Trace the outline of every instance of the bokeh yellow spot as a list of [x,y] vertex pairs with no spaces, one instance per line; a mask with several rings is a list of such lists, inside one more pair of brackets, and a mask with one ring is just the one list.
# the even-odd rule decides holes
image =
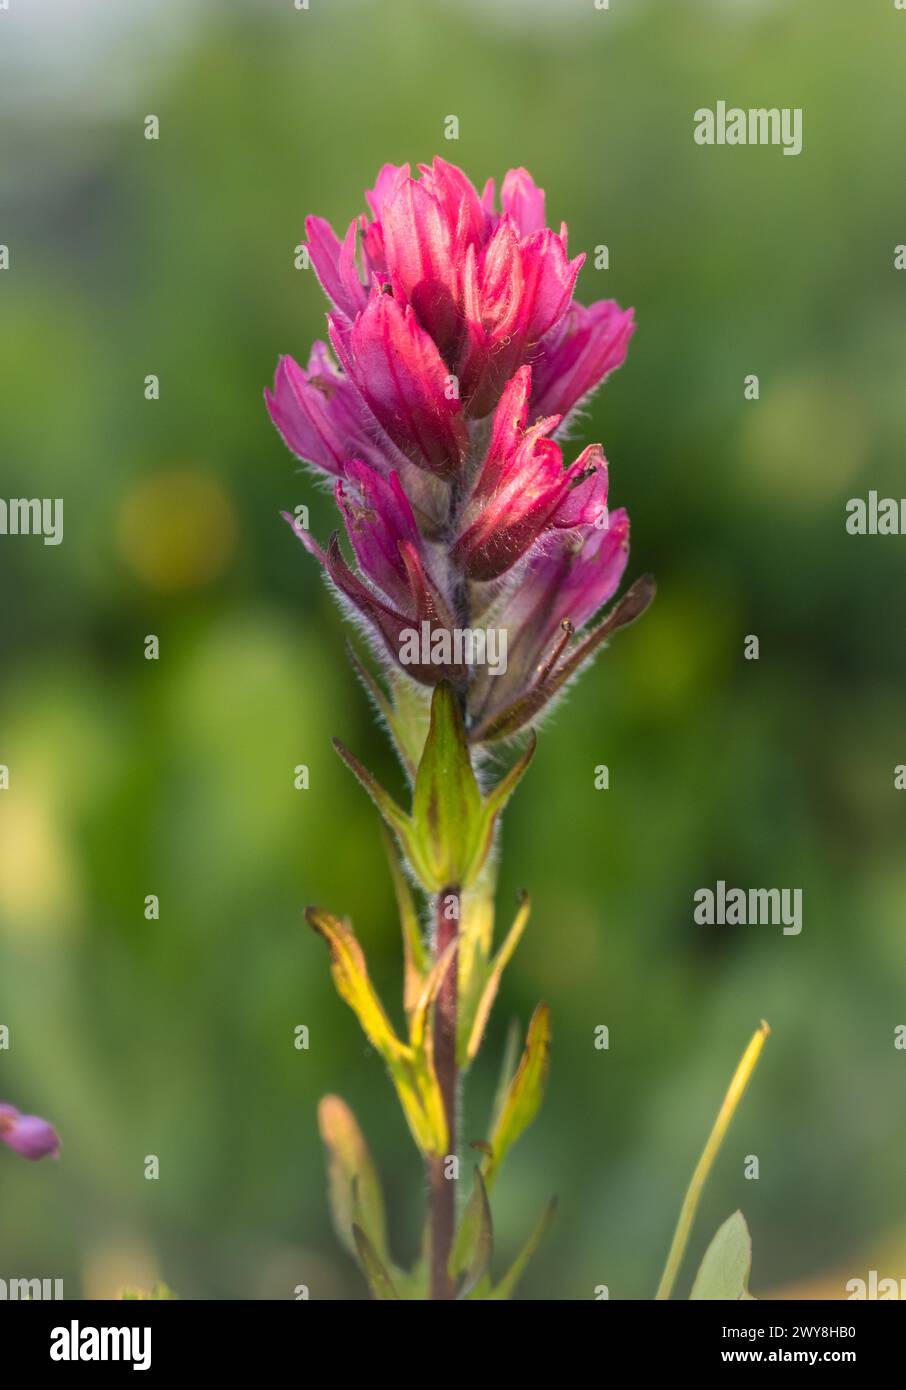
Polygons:
[[154,475],[138,483],[123,501],[117,521],[118,545],[128,566],[143,584],[157,592],[175,594],[203,587],[221,575],[234,552],[237,532],[236,517],[232,501],[217,480],[193,470],[174,470]]
[[50,806],[35,795],[18,791],[5,793],[0,801],[0,924],[7,935],[59,935],[71,926],[77,914],[80,897],[77,872]]
[[159,1264],[153,1250],[139,1237],[124,1233],[96,1245],[85,1252],[82,1268],[82,1297],[87,1300],[106,1300],[117,1299],[124,1288],[150,1289],[161,1277]]

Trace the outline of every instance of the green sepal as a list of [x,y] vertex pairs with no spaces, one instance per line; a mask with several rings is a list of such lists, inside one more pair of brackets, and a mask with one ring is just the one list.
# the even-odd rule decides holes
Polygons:
[[333,740],[335,748],[371,797],[389,828],[393,831],[416,877],[428,893],[438,893],[448,888],[467,889],[478,880],[492,847],[497,818],[529,765],[535,749],[534,734],[520,758],[496,786],[483,797],[473,770],[458,697],[449,682],[440,682],[433,692],[429,729],[415,779],[411,817],[337,738]]
[[427,871],[431,889],[437,892],[448,886],[466,887],[470,881],[469,875],[482,816],[482,798],[471,763],[459,700],[452,687],[445,681],[436,687],[432,700],[429,731],[415,780],[412,819],[418,854]]

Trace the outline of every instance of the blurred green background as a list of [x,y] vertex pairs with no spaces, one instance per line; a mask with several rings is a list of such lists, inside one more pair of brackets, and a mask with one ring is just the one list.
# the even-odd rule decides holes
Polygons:
[[[882,2],[721,3],[566,0],[338,0],[113,4],[17,3],[0,17],[0,236],[12,260],[0,279],[0,495],[65,498],[65,543],[0,537],[0,759],[12,772],[0,802],[0,1016],[12,1039],[0,1058],[0,1098],[53,1119],[63,1138],[62,1162],[30,1166],[0,1151],[0,1276],[63,1276],[69,1295],[97,1296],[162,1276],[184,1297],[285,1298],[302,1282],[318,1297],[365,1297],[364,1284],[330,1230],[315,1113],[319,1095],[338,1090],[356,1110],[383,1174],[398,1259],[414,1253],[423,1198],[420,1166],[380,1064],[329,983],[325,952],[300,918],[310,900],[350,913],[397,1018],[398,932],[373,811],[328,745],[337,733],[400,792],[402,780],[343,657],[344,628],[316,571],[277,513],[307,502],[316,535],[333,527],[333,505],[294,464],[266,417],[261,395],[281,351],[302,359],[323,328],[324,301],[314,277],[292,266],[307,211],[347,226],[381,162],[450,157],[478,181],[524,163],[547,190],[550,222],[568,221],[572,251],[608,245],[610,270],[583,269],[577,297],[635,304],[640,325],[627,364],[598,397],[575,442],[604,441],[614,497],[633,517],[631,576],[653,569],[661,586],[655,608],[598,662],[544,732],[534,768],[506,815],[500,913],[528,886],[535,906],[471,1084],[464,1131],[481,1137],[507,1022],[548,999],[556,1031],[547,1103],[511,1158],[495,1199],[500,1260],[512,1255],[552,1192],[561,1197],[557,1219],[521,1290],[530,1298],[651,1297],[688,1177],[739,1055],[761,1016],[774,1031],[703,1202],[686,1276],[719,1222],[741,1205],[754,1232],[754,1293],[815,1290],[834,1296],[891,1250],[883,1275],[906,1274],[906,1056],[892,1044],[906,1013],[904,794],[894,791],[894,765],[906,761],[903,539],[846,535],[848,497],[904,493],[904,274],[894,271],[894,246],[906,241],[902,156],[905,14]],[[804,150],[701,148],[692,143],[693,110],[717,102],[804,108]],[[805,929],[694,927],[691,895],[720,878],[740,886],[802,887]],[[760,1181],[743,1180],[744,1155],[760,1156]],[[145,634],[160,636],[160,661],[143,660]],[[761,400],[743,400],[746,374],[760,375]],[[295,764],[310,766],[311,789],[293,790]],[[161,401],[144,400],[146,374],[160,375]],[[760,661],[743,660],[745,635],[760,636]],[[160,1181],[144,1180],[144,1155],[160,1156]],[[160,117],[160,141],[142,138],[146,114]],[[593,789],[600,762],[610,765],[611,790]],[[442,138],[447,114],[461,121],[458,143]],[[292,1046],[297,1023],[312,1033],[308,1052]],[[143,918],[149,893],[160,896],[160,921]],[[592,1044],[599,1023],[612,1032],[608,1053]]]

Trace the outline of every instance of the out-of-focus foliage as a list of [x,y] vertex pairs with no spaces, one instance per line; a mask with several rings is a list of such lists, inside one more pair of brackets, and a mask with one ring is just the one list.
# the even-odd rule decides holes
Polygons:
[[[338,734],[398,796],[403,778],[344,659],[342,629],[320,578],[278,512],[305,503],[320,537],[335,525],[333,501],[294,467],[260,400],[281,350],[301,357],[324,328],[321,291],[292,258],[308,210],[346,227],[381,162],[449,156],[478,181],[524,163],[547,189],[552,223],[568,220],[571,250],[609,247],[610,270],[583,269],[578,296],[634,303],[640,324],[625,368],[603,390],[575,437],[605,443],[615,500],[633,517],[631,575],[653,569],[660,588],[654,609],[603,656],[541,736],[534,764],[505,814],[500,923],[524,886],[534,905],[471,1079],[464,1135],[483,1141],[508,1019],[550,1002],[554,1038],[546,1104],[495,1198],[495,1245],[505,1270],[553,1191],[560,1209],[519,1289],[527,1297],[652,1296],[686,1182],[740,1046],[763,1015],[774,1038],[706,1193],[679,1297],[725,1213],[743,1206],[757,1251],[755,1291],[813,1286],[834,1269],[836,1293],[903,1220],[903,1055],[892,1043],[903,1017],[906,794],[893,790],[904,745],[904,539],[846,535],[847,498],[903,493],[905,274],[893,270],[894,246],[906,242],[901,182],[904,13],[832,0],[776,4],[639,3],[339,0],[169,4],[78,6],[14,7],[0,18],[0,242],[10,246],[10,270],[0,273],[0,497],[64,497],[64,544],[0,536],[0,758],[12,780],[0,797],[0,1015],[12,1042],[0,1055],[0,1095],[58,1126],[60,1164],[0,1163],[0,1274],[63,1276],[68,1293],[92,1296],[166,1280],[185,1297],[366,1297],[364,1282],[330,1230],[316,1100],[338,1090],[356,1111],[382,1182],[397,1263],[414,1261],[424,1196],[420,1167],[380,1061],[333,993],[323,951],[301,922],[305,902],[327,902],[352,916],[383,999],[399,984],[399,922],[373,811],[329,746]],[[804,152],[697,147],[692,112],[717,102],[803,107]],[[804,929],[693,927],[692,893],[715,883],[803,888]],[[760,1157],[759,1181],[742,1179],[745,1155]],[[743,660],[745,635],[759,635],[760,660]],[[760,401],[742,398],[748,373],[760,376]],[[143,139],[146,114],[160,117],[160,141]],[[459,142],[442,139],[447,115],[460,117]],[[160,637],[160,660],[144,660],[145,635]],[[147,375],[160,376],[160,401],[144,400]],[[609,766],[610,791],[595,790],[596,765]],[[309,790],[294,789],[296,765],[309,767]]]

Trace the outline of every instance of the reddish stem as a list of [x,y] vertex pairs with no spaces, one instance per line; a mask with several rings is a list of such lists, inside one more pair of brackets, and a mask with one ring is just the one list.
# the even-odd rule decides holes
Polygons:
[[[452,1300],[455,1293],[448,1271],[455,1229],[455,1179],[445,1175],[446,1158],[456,1154],[457,1133],[458,1074],[456,1052],[457,1026],[458,962],[454,955],[437,995],[434,1014],[434,1061],[447,1121],[447,1154],[432,1156],[428,1162],[430,1236],[431,1300]],[[435,956],[439,958],[459,934],[459,888],[450,886],[439,894],[435,910]]]

